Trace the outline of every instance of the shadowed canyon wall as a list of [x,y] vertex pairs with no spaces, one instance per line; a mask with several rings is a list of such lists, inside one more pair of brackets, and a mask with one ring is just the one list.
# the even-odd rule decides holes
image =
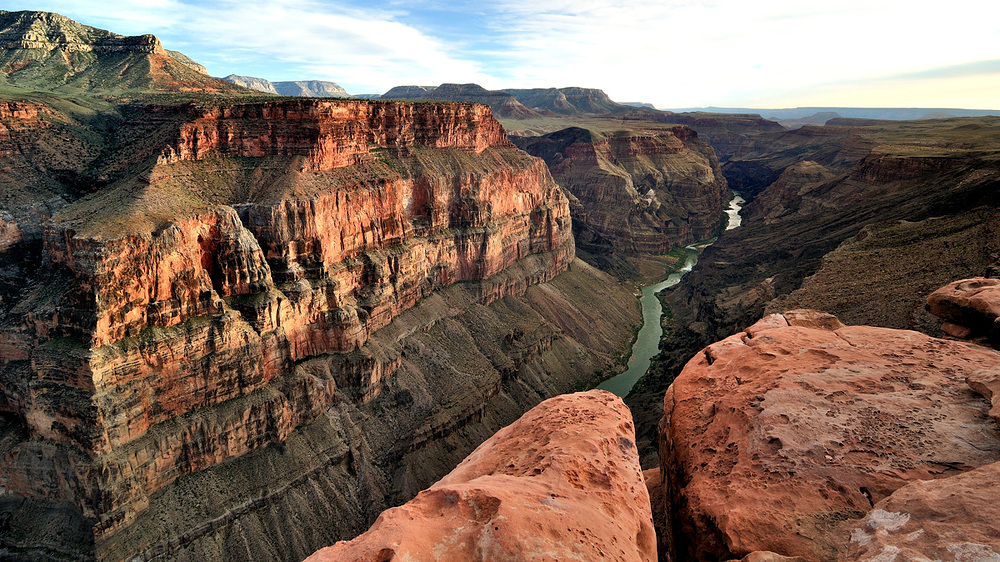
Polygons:
[[625,270],[621,263],[644,256],[664,254],[674,248],[717,235],[723,223],[723,211],[729,200],[729,192],[713,150],[699,140],[693,130],[684,125],[645,131],[621,131],[601,133],[591,130],[573,127],[539,137],[515,137],[515,142],[530,153],[545,160],[556,180],[570,193],[574,232],[578,247],[587,253],[587,258],[608,270]]

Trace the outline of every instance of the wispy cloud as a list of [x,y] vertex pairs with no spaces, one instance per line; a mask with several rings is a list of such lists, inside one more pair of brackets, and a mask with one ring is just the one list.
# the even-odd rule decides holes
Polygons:
[[[381,92],[395,85],[474,81],[491,88],[581,85],[605,89],[615,100],[651,102],[661,107],[709,105],[774,106],[797,96],[830,98],[882,84],[932,83],[939,96],[949,91],[948,84],[969,73],[996,75],[1000,51],[1000,2],[949,0],[948,4],[913,2],[909,0],[842,0],[822,3],[797,0],[618,0],[483,0],[477,3],[402,0],[40,0],[31,8],[56,11],[89,24],[127,34],[156,33],[168,48],[184,51],[218,75],[231,73],[255,75],[275,80],[309,78],[336,80],[352,92]],[[894,87],[884,91],[902,96],[897,105],[920,105],[921,90]],[[954,107],[973,103],[962,89],[951,88]]]
[[32,8],[55,11],[89,24],[125,34],[153,33],[159,36],[167,48],[179,50],[206,65],[213,74],[253,74],[275,80],[301,79],[305,78],[336,80],[353,91],[382,91],[400,83],[435,84],[444,76],[463,76],[470,80],[490,80],[477,62],[456,55],[448,44],[398,19],[398,13],[392,10],[364,9],[318,1],[256,0],[203,2],[191,3],[178,0],[135,1],[53,0]]
[[612,6],[595,0],[505,0],[494,4],[499,11],[494,30],[506,45],[513,77],[524,85],[560,84],[601,85],[616,99],[637,98],[664,106],[684,106],[714,103],[732,105],[751,98],[762,104],[790,89],[806,89],[832,83],[850,83],[958,64],[974,59],[1000,57],[1000,3],[954,0],[946,6],[900,0],[844,0],[834,3],[770,0],[750,2],[739,0],[651,2],[638,0],[624,0]]

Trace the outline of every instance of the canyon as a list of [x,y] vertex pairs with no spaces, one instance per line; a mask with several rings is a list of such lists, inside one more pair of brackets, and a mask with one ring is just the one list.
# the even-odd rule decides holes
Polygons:
[[[308,560],[492,559],[733,560],[990,560],[998,556],[994,478],[1000,465],[999,352],[981,345],[935,338],[910,330],[844,325],[837,317],[802,308],[765,316],[747,329],[706,347],[692,358],[666,392],[658,442],[660,466],[641,472],[630,414],[619,399],[599,390],[550,398],[486,441],[447,476],[404,505],[385,511],[367,533],[318,551]],[[998,304],[993,285],[982,278],[957,281],[935,293],[928,305],[952,318]],[[653,554],[650,517],[656,529],[657,554]]]
[[[23,559],[112,560],[490,558],[523,557],[691,560],[984,559],[999,556],[992,493],[999,453],[997,320],[999,121],[994,117],[888,122],[838,118],[790,131],[757,115],[680,114],[617,104],[599,89],[581,88],[487,90],[474,84],[394,87],[379,100],[276,98],[216,79],[153,36],[124,37],[41,12],[0,12],[0,522],[0,556]],[[580,393],[620,370],[640,321],[633,285],[661,279],[681,264],[678,247],[714,239],[683,282],[662,293],[661,353],[624,402],[600,390]],[[732,188],[747,200],[740,229],[722,231]]]
[[644,466],[656,464],[651,445],[656,442],[662,395],[689,359],[706,346],[743,330],[765,315],[803,307],[832,313],[846,323],[916,330],[941,338],[941,322],[924,309],[929,293],[955,280],[989,275],[997,262],[996,182],[1000,148],[996,141],[997,118],[982,117],[905,122],[867,122],[815,127],[758,136],[742,158],[722,163],[724,173],[731,168],[770,170],[753,176],[758,187],[745,191],[750,200],[744,208],[741,228],[725,232],[699,256],[699,265],[678,286],[663,293],[662,300],[667,317],[660,353],[640,387],[627,400],[635,419]]
[[[513,147],[487,107],[472,104],[302,100],[246,103],[210,99],[188,104],[132,103],[115,107],[105,129],[58,105],[29,101],[8,102],[1,117],[9,142],[5,162],[18,173],[5,175],[0,373],[3,387],[2,548],[11,556],[92,559],[301,559],[320,546],[358,533],[383,509],[406,500],[454,466],[475,445],[546,397],[585,386],[620,360],[638,317],[632,294],[607,275],[576,259],[567,200],[543,163]],[[46,175],[35,166],[61,147],[63,176]],[[333,524],[320,516],[332,507],[340,514]]]

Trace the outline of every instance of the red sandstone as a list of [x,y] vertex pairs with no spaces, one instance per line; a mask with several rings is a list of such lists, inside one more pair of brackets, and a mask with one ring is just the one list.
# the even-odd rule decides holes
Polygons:
[[859,326],[843,326],[833,317],[812,311],[795,311],[781,315],[770,315],[745,331],[713,344],[693,358],[668,390],[664,402],[660,452],[665,504],[671,507],[670,537],[678,560],[742,557],[759,550],[814,560],[834,560],[847,542],[837,529],[841,521],[863,517],[877,503],[912,481],[941,479],[1000,459],[1000,430],[986,414],[989,405],[966,383],[966,378],[983,378],[992,386],[1000,369],[1000,355],[989,349],[933,338],[914,332]]
[[629,411],[620,399],[607,392],[598,390],[548,399],[482,444],[448,475],[405,505],[384,511],[369,531],[358,537],[318,551],[307,561],[458,560],[655,560],[656,552],[648,498],[634,442],[634,430]]

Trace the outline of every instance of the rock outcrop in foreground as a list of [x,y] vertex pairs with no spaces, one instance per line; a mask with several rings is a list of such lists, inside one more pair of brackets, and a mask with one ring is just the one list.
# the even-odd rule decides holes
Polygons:
[[314,554],[308,562],[408,560],[655,560],[656,550],[647,492],[639,465],[630,413],[620,399],[605,391],[598,390],[548,399],[482,444],[452,472],[405,505],[385,511],[368,532],[351,541],[338,543]]
[[996,559],[1000,552],[995,526],[995,476],[1000,456],[1000,426],[987,415],[992,405],[977,391],[996,387],[1000,372],[1000,354],[989,348],[932,338],[916,332],[861,326],[843,326],[835,317],[814,311],[802,310],[767,316],[745,331],[709,346],[691,360],[665,394],[660,449],[661,469],[666,515],[667,560],[722,560],[764,551],[811,560],[860,559]]

